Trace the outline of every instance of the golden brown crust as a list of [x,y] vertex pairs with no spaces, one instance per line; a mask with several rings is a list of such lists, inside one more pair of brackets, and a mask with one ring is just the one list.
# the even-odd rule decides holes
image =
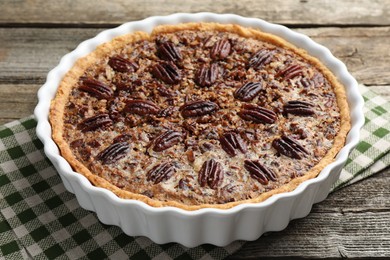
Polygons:
[[[112,191],[119,197],[127,199],[134,199],[142,201],[154,207],[172,206],[188,210],[196,210],[202,208],[212,208],[227,209],[243,203],[257,203],[265,200],[275,194],[292,191],[301,183],[306,180],[316,177],[323,168],[334,160],[335,156],[344,145],[347,134],[350,128],[349,110],[344,87],[339,83],[334,75],[317,59],[307,54],[304,50],[296,48],[291,44],[280,38],[254,29],[246,28],[232,24],[200,23],[187,23],[189,24],[169,25],[164,25],[156,27],[150,35],[140,32],[120,36],[108,43],[98,46],[97,49],[85,57],[78,60],[73,67],[64,77],[58,89],[55,99],[52,101],[50,113],[50,122],[52,126],[53,133],[52,135],[60,150],[62,156],[68,161],[75,171],[81,173],[91,181],[94,185],[105,188]],[[264,193],[256,198],[220,204],[187,205],[174,201],[160,201],[152,199],[146,196],[123,190],[112,184],[106,180],[94,174],[77,159],[72,152],[68,144],[63,137],[63,130],[64,124],[63,120],[64,110],[69,95],[72,89],[87,68],[91,66],[95,61],[103,58],[108,53],[121,48],[125,45],[143,39],[147,40],[155,34],[161,33],[182,31],[180,30],[212,30],[235,33],[244,37],[253,38],[270,42],[275,45],[287,48],[301,56],[321,71],[334,88],[340,113],[341,127],[335,139],[332,147],[319,163],[303,176],[294,179],[281,187]]]

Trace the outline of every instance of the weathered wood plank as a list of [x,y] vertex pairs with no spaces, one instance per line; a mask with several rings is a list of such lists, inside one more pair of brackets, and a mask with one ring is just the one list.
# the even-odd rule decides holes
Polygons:
[[29,84],[21,84],[17,85],[13,84],[0,84],[0,125],[15,120],[28,116],[32,114],[37,102],[37,92],[40,86],[41,85]]
[[11,82],[18,84],[23,83],[43,83],[49,70],[58,64],[62,56],[71,51],[81,42],[98,34],[102,29],[26,29],[0,29],[0,82],[8,83]]
[[336,57],[343,61],[356,79],[361,83],[372,85],[386,85],[390,78],[390,71],[387,64],[390,64],[390,53],[388,49],[390,45],[390,27],[378,28],[333,28],[307,29],[297,29],[297,31],[307,35],[319,43],[329,48]]
[[389,188],[390,182],[390,169],[380,174],[374,176],[367,181],[362,181],[355,184],[350,187],[343,188],[332,193],[330,195],[325,203],[319,203],[313,206],[312,213],[338,213],[343,214],[371,212],[388,212],[390,215],[390,192]]
[[350,258],[355,259],[375,257],[386,259],[390,258],[390,209],[389,198],[390,168],[379,174],[361,182],[332,193],[326,200],[314,206],[311,213],[305,218],[292,221],[286,229],[280,232],[272,232],[265,234],[256,241],[246,243],[243,248],[228,259],[257,259],[261,257],[286,257],[325,258]]
[[63,26],[65,24],[77,26],[95,25],[106,26],[114,25],[129,21],[137,20],[156,15],[165,15],[177,12],[196,12],[207,11],[219,13],[233,13],[248,17],[258,17],[273,22],[291,25],[306,25],[310,26],[317,25],[390,25],[390,5],[380,0],[360,0],[358,5],[355,0],[336,1],[280,0],[269,1],[265,0],[245,0],[237,1],[211,0],[205,1],[189,0],[184,2],[179,0],[167,1],[160,1],[158,5],[154,0],[126,0],[110,1],[106,0],[84,1],[77,1],[69,0],[50,2],[42,0],[23,1],[3,0],[0,4],[0,9],[3,13],[0,17],[0,24],[23,25],[44,25],[51,24]]
[[[23,28],[15,29],[0,28],[0,83],[7,83],[11,82],[24,83],[43,83],[47,73],[51,68],[58,64],[60,57],[73,49],[82,41],[94,36],[104,29],[30,29]],[[390,63],[390,53],[387,48],[390,44],[390,27],[364,28],[333,28],[303,29],[297,29],[297,31],[308,35],[318,42],[326,46],[339,58],[345,63],[351,72],[357,79],[361,83],[369,85],[390,85],[390,70],[387,68]]]
[[292,221],[286,230],[281,232],[269,233],[260,239],[261,241],[247,243],[238,253],[230,259],[257,259],[260,257],[303,257],[311,259],[314,258],[342,258],[383,257],[390,257],[390,242],[388,226],[390,219],[390,213],[367,213],[345,214],[343,215],[334,213],[322,214],[311,213],[307,218]]

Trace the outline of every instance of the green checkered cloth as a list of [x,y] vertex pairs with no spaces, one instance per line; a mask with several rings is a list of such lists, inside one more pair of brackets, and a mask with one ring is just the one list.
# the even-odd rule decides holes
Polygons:
[[363,97],[365,102],[363,110],[365,117],[365,123],[360,132],[360,142],[350,155],[342,171],[339,179],[333,186],[332,191],[336,190],[354,183],[383,170],[390,166],[390,102],[389,102],[366,87],[362,85],[359,85],[359,90]]
[[[31,117],[12,122],[0,127],[0,258],[13,259],[52,259],[56,258],[67,259],[100,259],[104,258],[121,259],[146,259],[150,258],[175,259],[221,259],[226,257],[241,248],[244,242],[236,241],[225,247],[218,247],[210,245],[203,245],[193,248],[187,248],[176,243],[160,245],[154,243],[145,237],[131,237],[124,234],[119,227],[105,225],[98,221],[96,214],[83,209],[79,205],[75,196],[66,190],[59,177],[49,160],[45,156],[41,142],[37,138],[35,132],[36,121]],[[352,153],[339,181],[335,185],[335,189],[349,184],[373,174],[389,165],[390,129],[388,118],[390,118],[390,104],[366,88],[360,87],[366,102],[365,112],[366,116],[366,124],[361,134],[363,139],[356,150]]]

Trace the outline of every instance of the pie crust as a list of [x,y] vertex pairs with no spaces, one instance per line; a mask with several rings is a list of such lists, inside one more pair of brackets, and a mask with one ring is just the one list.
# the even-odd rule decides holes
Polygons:
[[[304,181],[316,177],[323,168],[333,161],[337,153],[344,145],[350,126],[349,110],[344,89],[333,74],[317,59],[279,37],[253,29],[233,24],[201,23],[184,23],[186,24],[156,26],[151,34],[136,32],[118,37],[97,47],[92,53],[78,60],[61,81],[56,96],[52,101],[49,119],[53,130],[52,135],[62,155],[78,173],[83,174],[93,185],[110,190],[121,198],[139,200],[155,207],[172,206],[188,210],[207,208],[227,209],[243,203],[258,203],[275,194],[291,191]],[[127,74],[136,74],[138,67],[149,65],[144,71],[149,72],[148,81],[153,80],[166,89],[172,86],[177,91],[176,120],[173,127],[177,127],[187,120],[192,123],[201,117],[210,120],[215,114],[219,122],[229,121],[229,117],[222,118],[222,110],[233,111],[233,122],[240,120],[240,130],[230,129],[237,124],[229,122],[224,126],[200,121],[197,125],[207,124],[202,130],[215,128],[218,136],[212,138],[213,152],[196,150],[192,156],[182,152],[185,141],[197,134],[191,134],[186,127],[180,135],[172,136],[174,144],[162,150],[156,148],[158,133],[148,139],[139,147],[130,141],[128,146],[117,147],[118,158],[103,153],[108,144],[98,138],[95,145],[88,145],[86,140],[74,140],[74,136],[92,136],[111,131],[117,123],[112,117],[102,119],[106,124],[99,123],[97,129],[90,130],[84,120],[100,113],[102,108],[98,106],[95,112],[92,105],[80,113],[84,122],[72,122],[68,117],[78,104],[77,98],[82,102],[102,103],[104,101],[87,101],[91,93],[85,90],[78,91],[88,73],[102,74],[106,83],[109,77],[115,74],[106,63],[109,58],[124,53],[131,53],[133,47],[142,45],[155,56],[135,57],[150,62],[137,65]],[[198,47],[204,53],[215,52],[215,57],[197,60],[197,68],[188,69],[186,64],[175,64],[181,79],[171,83],[152,69],[164,59],[155,54],[158,47],[156,41],[164,42],[167,38],[175,44],[180,44],[181,55],[185,56],[185,46]],[[239,80],[233,80],[235,85],[227,86],[223,81],[229,71],[231,59],[226,60],[227,56],[236,55],[251,60],[259,49],[253,48],[240,54],[238,43],[246,43],[244,39],[268,46],[267,50],[275,53],[276,60],[269,60],[254,70],[255,63],[240,70],[263,78],[245,78],[240,86]],[[139,186],[144,188],[144,192],[133,192],[109,176],[106,171],[111,168],[119,167],[129,175],[120,176],[122,181],[131,175],[152,176],[141,180]],[[138,112],[139,105],[130,105],[121,99],[122,105],[118,111],[127,115],[133,113],[138,121],[130,126],[128,121],[120,122],[125,128],[150,129],[149,123],[138,119],[145,117],[145,112]],[[229,99],[211,107],[212,112],[193,116],[194,108],[184,104],[204,99],[203,92],[208,93],[207,99],[229,97]],[[151,161],[145,161],[142,171],[138,165],[137,172],[127,171],[123,168],[124,161],[130,160],[129,153],[125,155],[119,154],[124,150],[142,154],[139,158],[152,157]],[[241,135],[245,127],[259,135],[262,141],[262,133],[277,142],[252,144]],[[295,97],[289,107],[283,97],[273,96],[276,105],[267,103],[267,89],[274,87],[282,95],[293,91]],[[208,35],[210,43],[190,41],[186,43],[175,43],[176,35]],[[255,122],[244,115],[256,111],[250,106],[243,112],[246,103],[257,105],[265,109],[260,111],[260,119],[271,117],[271,122]],[[219,63],[218,77],[209,85],[211,69],[205,66],[206,73],[201,76],[199,64]],[[322,129],[324,134],[316,139],[317,147],[328,146],[322,150],[308,149],[316,146],[305,141],[316,134],[316,129]],[[179,90],[191,84],[189,94],[198,93],[197,99],[184,100]],[[76,143],[91,151],[84,159],[72,147]],[[307,86],[312,92],[305,90],[305,77],[312,79],[319,74],[321,78],[312,86]],[[296,162],[309,165],[307,170],[298,174],[284,169],[304,167]],[[322,93],[322,99],[330,97],[314,105],[310,97]],[[188,159],[187,175],[175,167],[182,164]],[[153,111],[156,101],[148,111],[156,124],[157,113]],[[224,46],[222,40],[219,47],[213,47],[224,37],[228,39],[228,47]],[[203,167],[206,161],[214,159],[211,170]],[[238,187],[234,195],[224,195],[228,189]],[[286,147],[280,142],[290,144],[293,150],[283,154]],[[168,159],[169,169],[158,169]],[[252,165],[244,161],[261,162],[254,165],[255,170],[249,170]],[[113,92],[120,88],[111,82],[109,85]],[[251,84],[244,88],[245,83],[261,82],[261,86]],[[330,87],[331,92],[322,92],[321,87]],[[220,89],[222,94],[214,96],[210,93]],[[143,96],[135,98],[126,96],[126,100],[140,100]],[[152,173],[163,175],[158,182]],[[131,186],[136,190],[137,183],[132,179]],[[255,96],[248,94],[248,87],[255,92]],[[244,142],[247,147],[243,148],[236,143]],[[72,95],[76,92],[81,94],[73,100]],[[301,89],[298,97],[293,89]],[[204,136],[199,135],[197,141],[203,141]],[[332,124],[328,127],[324,125],[327,120]],[[103,166],[90,166],[100,162]],[[304,124],[311,129],[301,129]],[[308,125],[314,120],[313,129]],[[156,48],[150,51],[150,43]],[[271,76],[267,75],[270,70],[274,72]],[[202,193],[207,199],[202,202]],[[228,54],[220,54],[226,49]],[[147,193],[149,187],[153,194]],[[200,102],[201,107],[208,105]],[[294,66],[296,60],[300,66]],[[166,71],[172,67],[163,67]],[[286,58],[283,62],[278,57]],[[142,100],[149,100],[148,95]],[[185,148],[192,147],[186,143]],[[325,136],[331,136],[329,141]]]

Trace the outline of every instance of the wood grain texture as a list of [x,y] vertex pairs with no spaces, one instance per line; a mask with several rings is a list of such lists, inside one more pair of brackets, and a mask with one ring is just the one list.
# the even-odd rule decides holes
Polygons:
[[15,120],[31,115],[37,103],[37,91],[41,85],[33,84],[0,84],[0,125]]
[[387,68],[390,60],[390,52],[388,51],[390,44],[390,27],[362,28],[341,28],[331,27],[325,28],[297,29],[297,31],[307,35],[319,43],[329,48],[334,55],[346,64],[347,67],[353,75],[358,81],[367,85],[384,85],[390,83],[390,70]]
[[256,241],[246,243],[242,249],[228,259],[257,259],[265,257],[302,257],[310,259],[315,258],[339,258],[366,259],[375,257],[385,259],[390,257],[390,192],[389,188],[390,178],[390,169],[375,176],[333,193],[324,201],[315,205],[309,215],[303,219],[293,220],[283,232],[268,232]]
[[[24,28],[13,29],[5,28],[0,28],[0,83],[13,82],[25,82],[43,83],[47,73],[50,69],[57,65],[61,57],[72,50],[81,42],[96,35],[104,29],[96,29],[70,29]],[[305,29],[296,29],[296,31],[308,35],[314,40],[330,49],[334,55],[345,63],[351,72],[359,82],[368,85],[390,85],[390,70],[387,68],[390,63],[390,53],[388,50],[390,43],[390,27],[362,28],[339,28],[331,27],[329,28]],[[44,50],[41,46],[45,46]]]
[[191,0],[183,1],[177,0],[169,1],[165,0],[161,1],[147,0],[122,0],[112,1],[106,0],[84,1],[75,1],[71,0],[55,1],[55,5],[43,0],[18,1],[12,0],[2,0],[0,4],[0,9],[3,13],[0,17],[0,24],[9,25],[22,25],[26,26],[30,24],[48,26],[49,24],[63,26],[81,26],[102,25],[107,26],[119,24],[124,22],[142,19],[146,17],[158,15],[166,15],[177,12],[202,12],[206,11],[218,13],[234,13],[243,16],[261,18],[273,22],[292,25],[390,25],[390,5],[384,1],[376,0],[360,0],[358,5],[355,0],[347,0],[341,1],[333,0],[329,1],[315,0],[276,0],[272,1],[264,0],[246,0],[236,1],[232,0],[226,1],[222,0],[206,1]]

